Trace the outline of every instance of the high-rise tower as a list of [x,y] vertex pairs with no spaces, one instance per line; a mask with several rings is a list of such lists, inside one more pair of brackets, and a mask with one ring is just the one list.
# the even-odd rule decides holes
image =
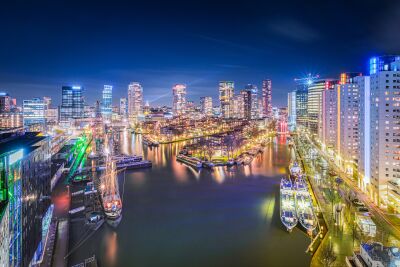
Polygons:
[[222,117],[226,119],[229,118],[233,118],[234,116],[233,111],[233,107],[234,87],[234,82],[232,81],[220,81],[219,84],[219,94],[220,106]]
[[137,116],[143,113],[143,88],[140,83],[137,82],[133,82],[129,84],[128,89],[128,112],[129,116]]

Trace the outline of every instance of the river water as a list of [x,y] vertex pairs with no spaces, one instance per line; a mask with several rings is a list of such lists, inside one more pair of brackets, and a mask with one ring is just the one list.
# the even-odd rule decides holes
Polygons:
[[[274,138],[262,154],[255,159],[250,166],[226,168],[220,167],[213,170],[204,169],[199,172],[176,161],[175,156],[183,143],[170,144],[151,149],[141,145],[141,137],[124,132],[121,136],[122,152],[133,154],[141,154],[154,163],[151,169],[127,172],[119,177],[120,189],[123,193],[123,214],[122,221],[116,229],[104,225],[68,258],[71,266],[95,254],[100,266],[128,266],[149,267],[172,266],[176,267],[185,266],[198,267],[209,266],[249,267],[256,266],[309,266],[311,258],[305,251],[311,239],[296,227],[290,235],[282,226],[279,216],[279,179],[286,174],[288,164],[291,156],[284,137]],[[79,234],[72,228],[70,247],[80,240]]]

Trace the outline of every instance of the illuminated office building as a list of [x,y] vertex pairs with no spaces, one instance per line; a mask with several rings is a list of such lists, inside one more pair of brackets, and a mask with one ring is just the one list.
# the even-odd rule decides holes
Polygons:
[[241,119],[245,118],[245,99],[247,96],[247,92],[243,90],[239,93],[240,94],[234,95],[233,102],[233,113],[234,118]]
[[37,124],[45,125],[46,121],[45,116],[45,104],[43,100],[38,98],[33,98],[35,99],[27,100],[23,100],[23,125],[26,126]]
[[5,129],[22,127],[23,125],[23,116],[22,112],[9,112],[5,113],[0,113],[0,129]]
[[213,116],[213,104],[212,97],[208,96],[205,96],[200,98],[201,110],[204,115],[209,117],[212,116]]
[[400,56],[383,56],[381,57],[375,57],[370,59],[370,93],[371,97],[370,106],[370,134],[371,156],[370,162],[371,188],[372,199],[379,205],[386,206],[389,204],[398,212],[400,205],[398,194],[399,190],[398,185],[400,181]]
[[60,108],[60,123],[64,125],[69,125],[72,119],[80,119],[84,117],[84,98],[83,94],[84,92],[84,88],[80,86],[62,86],[62,102]]
[[245,102],[245,105],[249,105],[248,109],[250,110],[250,114],[249,119],[256,119],[260,117],[259,115],[258,102],[258,89],[255,85],[249,84],[245,86],[245,91],[247,91],[249,92],[249,96],[250,98],[248,103]]
[[296,85],[296,126],[306,128],[307,126],[308,111],[307,107],[308,101],[308,85],[303,84],[300,84]]
[[128,114],[128,103],[127,98],[120,98],[119,113],[120,115],[125,116]]
[[312,84],[308,85],[307,106],[307,127],[310,133],[315,137],[322,139],[322,92],[329,89],[333,87],[336,81],[331,79],[321,79],[319,80],[315,80]]
[[51,165],[50,161],[51,157],[50,146],[48,138],[37,133],[28,132],[26,133],[6,133],[0,134],[0,253],[0,266],[30,266],[40,258],[43,252],[46,237],[48,233],[48,222],[51,218],[52,213],[52,209],[50,197]]
[[359,141],[359,88],[358,84],[354,82],[354,77],[361,76],[361,73],[342,73],[340,77],[340,83],[335,86],[340,97],[338,106],[340,115],[338,125],[339,127],[338,152],[340,156],[340,162],[348,173],[353,173],[354,170],[357,164]]
[[359,76],[354,78],[354,82],[358,85],[359,91],[359,137],[358,160],[358,172],[360,184],[360,188],[364,191],[369,191],[370,179],[370,152],[371,149],[370,144],[370,76]]
[[143,88],[141,84],[137,82],[133,82],[129,84],[128,89],[128,115],[131,117],[137,117],[137,116],[142,114],[143,112]]
[[251,105],[252,94],[251,90],[248,90],[244,89],[246,90],[241,90],[240,93],[241,99],[240,97],[241,102],[239,102],[240,106],[239,105],[240,110],[241,118],[245,118],[245,119],[249,120],[252,118],[252,114]]
[[0,92],[0,113],[9,112],[11,111],[11,98],[8,93],[2,92]]
[[46,124],[57,124],[58,122],[58,108],[54,107],[52,107],[52,99],[49,97],[43,97],[43,100],[45,108],[45,116]]
[[172,89],[173,93],[173,115],[175,116],[184,115],[186,112],[186,85],[182,84],[175,84]]
[[110,119],[112,114],[112,91],[113,87],[110,85],[104,85],[104,87],[102,93],[102,114],[103,118],[105,118]]
[[264,79],[262,83],[262,101],[264,113],[263,115],[267,117],[271,117],[272,107],[272,81],[269,79]]
[[296,126],[296,92],[294,91],[289,93],[288,94],[288,122],[289,130],[291,131],[295,130]]
[[336,87],[335,88],[331,88],[322,92],[322,114],[323,116],[322,121],[323,127],[322,134],[322,138],[321,140],[325,146],[325,148],[336,152],[338,148],[337,146],[338,136],[338,117],[340,116],[338,113],[338,91]]
[[222,113],[222,118],[226,119],[235,117],[234,116],[233,111],[233,107],[234,87],[234,82],[232,81],[220,81],[219,84],[219,96],[221,115]]

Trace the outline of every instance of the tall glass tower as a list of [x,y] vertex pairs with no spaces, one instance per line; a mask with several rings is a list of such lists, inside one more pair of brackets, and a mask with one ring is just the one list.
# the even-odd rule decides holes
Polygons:
[[84,97],[83,99],[84,88],[80,86],[62,86],[62,103],[60,107],[60,124],[68,124],[71,119],[76,119],[83,118],[84,114]]
[[102,100],[103,98],[102,105],[102,114],[103,118],[111,118],[112,112],[112,92],[113,86],[109,85],[104,85],[104,87],[102,93]]
[[232,118],[234,114],[233,113],[233,107],[234,87],[234,82],[232,81],[220,81],[219,84],[219,94],[220,106],[222,117],[226,119],[228,118]]
[[34,99],[28,100],[23,100],[23,122],[24,126],[28,126],[36,124],[40,124],[44,125],[45,123],[45,103],[43,99],[35,98]]

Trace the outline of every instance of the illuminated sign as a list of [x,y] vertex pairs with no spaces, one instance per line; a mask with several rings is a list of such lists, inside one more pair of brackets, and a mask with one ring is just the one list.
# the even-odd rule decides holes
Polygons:
[[9,165],[11,165],[15,163],[23,158],[23,149],[21,149],[9,155]]
[[81,89],[81,87],[79,86],[72,86],[72,89],[77,90]]
[[377,63],[377,59],[378,58],[374,57],[370,59],[370,75],[373,74],[375,74],[377,71],[378,66]]

